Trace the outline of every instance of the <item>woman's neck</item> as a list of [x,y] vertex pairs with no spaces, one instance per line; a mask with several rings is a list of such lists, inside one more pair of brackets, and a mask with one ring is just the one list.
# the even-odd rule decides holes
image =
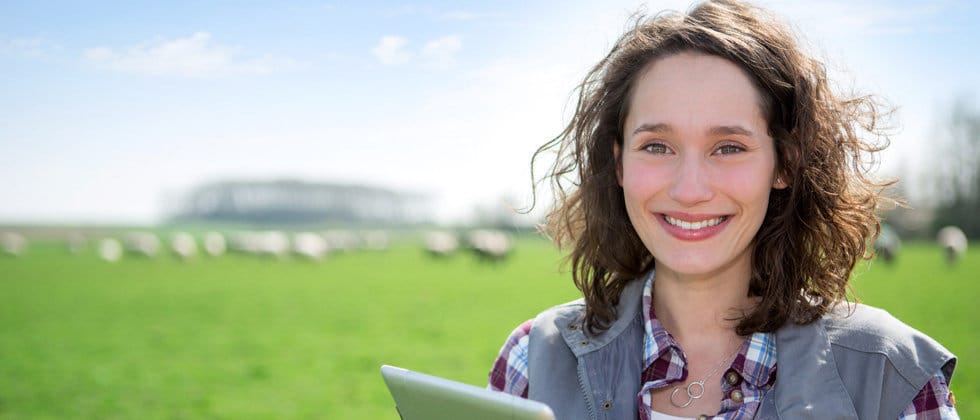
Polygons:
[[690,344],[697,348],[702,345],[713,345],[720,340],[727,340],[735,336],[734,330],[739,318],[750,310],[756,301],[748,296],[750,269],[734,269],[708,276],[686,276],[672,271],[665,267],[658,267],[654,284],[653,303],[657,318],[682,346]]

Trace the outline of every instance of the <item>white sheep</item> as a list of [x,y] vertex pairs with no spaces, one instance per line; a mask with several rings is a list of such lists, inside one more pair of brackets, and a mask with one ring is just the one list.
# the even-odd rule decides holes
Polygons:
[[258,253],[258,232],[243,231],[241,232],[236,232],[231,235],[229,243],[230,249],[236,252],[249,253]]
[[125,250],[132,253],[151,258],[156,256],[160,249],[160,240],[155,234],[148,232],[129,232],[125,238]]
[[468,235],[468,240],[470,247],[481,259],[489,261],[500,261],[507,257],[512,249],[512,245],[509,236],[503,232],[491,230],[475,230]]
[[456,236],[448,232],[434,231],[426,234],[425,241],[425,250],[431,255],[438,257],[447,257],[455,253],[459,246],[459,242]]
[[329,247],[326,240],[320,235],[310,232],[300,232],[293,235],[293,252],[300,256],[314,260],[319,260],[325,257],[329,251]]
[[171,242],[171,250],[180,258],[185,261],[194,257],[197,252],[197,245],[193,236],[186,232],[177,232],[173,234]]
[[254,232],[247,231],[236,233],[232,238],[232,249],[244,253],[281,258],[287,255],[291,249],[289,237],[285,233],[278,231],[266,231]]
[[119,241],[113,238],[104,238],[99,243],[98,250],[100,258],[109,262],[116,262],[123,256],[123,247]]
[[953,226],[947,226],[939,230],[937,237],[937,242],[943,250],[948,264],[955,264],[966,252],[968,244],[967,238],[963,231],[957,227]]
[[224,254],[226,250],[226,241],[224,236],[217,232],[211,231],[204,234],[203,244],[205,252],[209,255],[213,257],[219,256]]
[[20,256],[27,250],[28,242],[25,236],[19,233],[13,232],[4,232],[0,234],[0,245],[2,245],[3,251],[8,254],[14,256]]
[[278,258],[284,257],[290,252],[291,246],[289,238],[286,234],[280,231],[266,231],[258,233],[258,253],[261,255],[270,256]]
[[892,263],[897,256],[901,246],[901,240],[897,233],[888,226],[886,225],[882,225],[882,229],[879,235],[873,245],[876,254],[883,259],[886,264]]

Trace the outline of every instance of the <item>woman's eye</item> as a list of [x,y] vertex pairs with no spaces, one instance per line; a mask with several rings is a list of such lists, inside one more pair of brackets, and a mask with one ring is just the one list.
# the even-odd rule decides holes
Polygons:
[[723,145],[717,149],[717,153],[722,155],[733,154],[741,152],[745,150],[745,149],[739,146],[735,145]]
[[664,154],[669,152],[665,144],[660,143],[651,143],[643,146],[642,150],[651,153],[660,154]]

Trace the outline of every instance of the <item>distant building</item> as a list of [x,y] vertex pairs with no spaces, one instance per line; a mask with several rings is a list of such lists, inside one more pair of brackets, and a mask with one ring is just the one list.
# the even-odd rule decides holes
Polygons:
[[307,182],[295,180],[278,180],[274,181],[232,181],[207,184],[193,189],[177,206],[173,219],[180,221],[239,223],[263,225],[317,225],[334,224],[357,225],[396,225],[415,224],[431,220],[431,201],[424,195],[399,192],[387,189],[367,186]]

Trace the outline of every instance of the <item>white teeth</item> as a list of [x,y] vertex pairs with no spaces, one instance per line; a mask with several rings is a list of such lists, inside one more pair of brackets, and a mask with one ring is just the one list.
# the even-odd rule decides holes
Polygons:
[[724,216],[712,219],[695,222],[689,222],[674,218],[665,215],[665,219],[669,224],[680,227],[686,230],[696,230],[717,225],[726,219]]

